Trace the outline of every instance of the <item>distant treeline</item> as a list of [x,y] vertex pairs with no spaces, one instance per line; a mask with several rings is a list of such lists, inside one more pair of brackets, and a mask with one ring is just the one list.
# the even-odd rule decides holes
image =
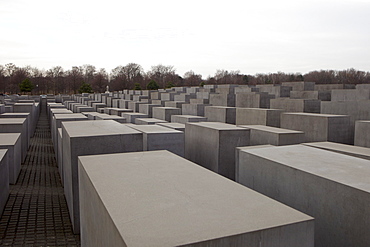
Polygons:
[[152,66],[150,70],[145,72],[139,64],[134,63],[130,63],[124,66],[118,66],[109,73],[104,69],[97,69],[95,66],[86,64],[81,66],[74,66],[69,70],[65,70],[60,66],[56,66],[48,70],[42,70],[31,66],[19,67],[11,63],[0,66],[0,92],[9,94],[20,93],[19,85],[28,78],[34,86],[32,93],[37,94],[70,94],[77,93],[83,83],[90,85],[94,92],[105,92],[107,84],[110,91],[117,91],[125,89],[146,89],[149,82],[155,81],[157,85],[161,88],[176,86],[197,86],[207,84],[238,84],[245,85],[268,84],[280,84],[281,82],[304,81],[310,81],[319,84],[355,84],[370,83],[370,72],[360,71],[353,68],[341,71],[329,70],[312,71],[306,74],[296,73],[287,73],[281,72],[264,74],[260,73],[253,75],[243,74],[239,71],[217,70],[215,74],[206,78],[190,70],[182,76],[176,73],[176,69],[172,66],[158,65]]

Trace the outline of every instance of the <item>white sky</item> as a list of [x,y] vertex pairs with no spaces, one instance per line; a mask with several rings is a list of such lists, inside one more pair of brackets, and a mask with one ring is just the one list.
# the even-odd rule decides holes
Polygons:
[[0,64],[13,63],[19,66],[29,65],[46,69],[60,65],[65,69],[90,63],[98,68],[104,68],[109,72],[118,65],[125,65],[131,62],[138,63],[147,71],[151,66],[161,64],[175,66],[177,73],[182,76],[185,72],[191,70],[206,77],[215,73],[217,69],[238,70],[242,73],[249,74],[276,72],[306,72],[322,69],[333,69],[340,70],[349,68],[370,71],[370,0],[279,0],[264,0],[254,1],[230,0],[226,1],[190,0],[185,1],[155,0],[143,0],[121,1],[113,0],[97,1],[65,0],[61,1],[43,0],[0,0]]

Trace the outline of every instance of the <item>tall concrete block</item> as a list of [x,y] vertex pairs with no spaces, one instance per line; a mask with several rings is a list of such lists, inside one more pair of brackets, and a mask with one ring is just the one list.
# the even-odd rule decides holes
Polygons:
[[112,120],[96,120],[94,121],[85,121],[63,122],[62,125],[62,153],[63,151],[62,159],[64,186],[65,195],[74,233],[77,234],[80,232],[80,222],[78,173],[77,160],[78,156],[85,155],[128,152],[142,151],[142,133]]
[[223,93],[219,93],[221,94],[211,94],[209,100],[210,104],[214,106],[224,106],[235,107],[235,94],[233,93],[227,93],[229,94]]
[[301,99],[280,98],[275,98],[277,99],[271,99],[270,102],[270,107],[273,109],[281,109],[287,112],[299,112],[316,113],[320,113],[321,100]]
[[81,246],[218,246],[283,247],[290,246],[313,247],[313,228],[314,223],[312,218],[251,190],[219,176],[193,163],[167,151],[152,151],[136,153],[118,154],[79,157],[79,174],[81,202]]
[[248,146],[250,143],[250,130],[233,125],[224,123],[212,122],[202,122],[198,123],[186,123],[185,132],[185,158],[186,158],[204,167],[230,179],[235,180],[235,148],[239,146]]
[[160,104],[140,104],[139,107],[139,113],[141,113],[147,115],[148,115],[149,119],[150,118],[154,115],[152,115],[152,111],[154,107],[162,107],[162,105]]
[[167,101],[164,106],[167,107],[172,107],[179,108],[181,109],[183,104],[186,104],[186,102],[182,101]]
[[284,86],[291,87],[292,89],[292,91],[313,91],[315,87],[315,82],[298,81],[296,82],[282,82],[281,85]]
[[235,124],[236,122],[236,109],[235,107],[215,106],[206,106],[205,109],[205,117],[211,122],[220,122],[224,123]]
[[239,153],[240,183],[254,190],[281,202],[315,218],[315,246],[322,247],[340,247],[355,246],[364,247],[370,244],[370,222],[369,218],[370,212],[370,161],[341,154],[300,145],[246,150]]
[[297,144],[303,143],[305,141],[304,136],[304,132],[287,129],[273,127],[261,125],[239,125],[239,127],[250,129],[250,144],[251,146],[268,144],[276,146],[288,145]]
[[184,132],[165,127],[157,125],[131,125],[129,127],[134,129],[143,133],[143,151],[163,150],[167,150],[171,152],[180,156],[184,156]]
[[153,110],[153,118],[155,118],[163,120],[170,122],[171,120],[171,116],[174,115],[181,115],[181,110],[180,108],[168,107],[154,107]]
[[363,90],[355,89],[343,89],[339,90],[332,90],[332,95],[331,100],[334,101],[350,101],[369,100],[370,98],[370,89],[361,89]]
[[139,118],[148,118],[148,115],[140,113],[128,112],[123,112],[125,113],[121,113],[121,116],[126,119],[127,124],[128,123],[132,123],[134,124],[136,119]]
[[370,147],[370,121],[356,121],[355,126],[354,145],[364,147]]
[[39,104],[37,103],[15,103],[13,106],[13,112],[16,113],[30,113],[30,115],[31,127],[32,127],[30,135],[32,137],[36,128],[37,123],[39,116]]
[[10,184],[15,184],[17,181],[19,174],[21,170],[21,140],[20,133],[0,133],[0,149],[7,149],[8,151],[8,161],[9,179],[8,179]]
[[27,118],[0,118],[0,133],[20,133],[21,135],[21,157],[22,157],[21,161],[24,162],[25,160],[29,145],[30,139],[29,141],[28,126],[26,119]]
[[350,136],[350,125],[349,116],[343,115],[320,114],[304,113],[283,113],[281,116],[281,128],[303,131],[305,134],[305,142],[312,142],[329,141],[343,143],[351,143]]
[[2,215],[5,206],[8,200],[9,194],[9,173],[8,160],[7,149],[0,149],[0,214]]
[[132,111],[134,112],[139,112],[139,108],[140,104],[147,104],[147,102],[138,102],[132,101],[128,103],[128,109],[134,110]]
[[280,127],[280,119],[281,115],[283,112],[283,110],[277,109],[270,109],[250,108],[236,108],[236,124],[239,125],[263,125],[275,127]]
[[290,96],[290,92],[292,89],[293,88],[289,86],[273,85],[269,84],[271,85],[256,85],[256,89],[257,87],[259,90],[259,92],[267,92],[267,93],[275,95],[276,98],[283,97],[288,97]]
[[183,104],[182,107],[182,114],[185,115],[191,115],[200,116],[204,116],[204,110],[205,106],[210,106],[210,104]]

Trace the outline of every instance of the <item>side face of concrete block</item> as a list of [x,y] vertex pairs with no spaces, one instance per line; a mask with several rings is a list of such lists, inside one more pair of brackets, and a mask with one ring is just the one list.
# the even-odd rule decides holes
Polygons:
[[153,118],[155,118],[163,120],[170,122],[171,120],[171,116],[174,115],[181,115],[181,110],[180,108],[166,107],[156,107],[154,108],[153,109]]
[[277,109],[269,109],[249,108],[236,108],[236,124],[239,125],[263,125],[275,127],[280,127],[280,117],[283,110]]
[[8,150],[6,149],[0,149],[0,213],[2,214],[7,201],[8,201],[9,193],[9,174],[8,159],[7,154]]
[[356,121],[355,128],[354,145],[364,147],[370,147],[370,121]]
[[185,124],[187,122],[206,122],[207,120],[207,118],[205,117],[190,115],[172,115],[171,118],[171,122],[174,123],[180,123]]
[[[277,247],[294,246],[313,247],[313,222],[312,218],[261,195],[249,189],[234,183],[173,154],[166,151],[152,151],[139,153],[90,156],[79,157],[79,166],[81,205],[81,241],[83,246],[243,246],[258,246]],[[225,222],[233,222],[226,228]],[[112,188],[116,188],[117,192],[112,194]]]
[[6,149],[8,150],[7,154],[8,162],[9,177],[8,179],[10,184],[15,184],[17,181],[21,168],[21,155],[22,151],[21,140],[21,134],[19,133],[0,133],[0,149]]
[[239,154],[240,182],[244,185],[309,215],[315,218],[315,246],[367,246],[370,240],[369,218],[363,215],[369,215],[370,211],[369,205],[370,201],[370,186],[368,178],[370,171],[369,161],[323,150],[307,147],[300,145],[259,149],[243,151]]
[[235,124],[236,122],[236,109],[235,107],[231,107],[211,106],[206,106],[205,109],[205,117],[211,122],[220,122],[224,123]]

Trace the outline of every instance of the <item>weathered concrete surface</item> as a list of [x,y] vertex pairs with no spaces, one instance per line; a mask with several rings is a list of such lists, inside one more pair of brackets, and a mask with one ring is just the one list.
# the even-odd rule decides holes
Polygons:
[[22,162],[24,162],[26,157],[27,152],[29,145],[28,125],[26,121],[26,118],[0,118],[0,133],[20,133],[21,135],[21,147],[22,145],[21,152]]
[[19,133],[0,133],[0,149],[7,149],[8,151],[7,158],[8,156],[8,161],[9,177],[8,179],[10,184],[15,184],[17,181],[21,168],[21,134]]
[[299,99],[281,98],[277,98],[275,99],[271,99],[270,102],[270,107],[273,109],[281,109],[287,112],[299,112],[316,113],[320,113],[321,100],[305,99]]
[[283,110],[277,109],[270,109],[250,108],[236,108],[236,124],[239,125],[263,125],[275,127],[280,127],[280,119],[281,115],[283,112]]
[[270,144],[277,146],[297,144],[303,143],[305,139],[304,132],[287,129],[273,127],[261,125],[237,125],[240,127],[250,129],[250,146]]
[[206,106],[205,109],[205,117],[211,122],[220,122],[224,123],[235,124],[236,122],[236,109],[235,107],[217,106]]
[[8,158],[7,149],[0,149],[0,214],[2,214],[7,201],[9,196],[9,173]]
[[276,97],[274,96],[276,95],[269,94],[266,92],[251,92],[249,93],[236,93],[236,102],[235,106],[237,107],[256,108],[270,108],[270,100]]
[[295,145],[279,147],[245,150],[239,153],[240,182],[246,186],[294,208],[315,218],[315,246],[322,247],[342,247],[352,246],[367,247],[370,242],[370,165],[370,161],[320,149],[308,147],[303,145]]
[[135,124],[140,125],[152,125],[158,123],[168,123],[167,121],[159,119],[153,118],[136,118],[135,120]]
[[305,134],[305,142],[312,142],[329,141],[343,143],[347,144],[351,143],[350,125],[349,116],[343,115],[322,114],[304,113],[283,113],[281,116],[281,127],[287,129],[303,131]]
[[186,158],[204,167],[230,179],[235,180],[235,147],[242,146],[248,146],[250,143],[250,132],[248,129],[229,124],[216,122],[202,122],[198,123],[186,123],[185,132],[185,158]]
[[171,120],[171,116],[174,115],[181,115],[181,110],[180,108],[168,107],[154,107],[153,110],[153,118],[155,118],[167,121],[168,122],[172,121]]
[[172,115],[171,118],[171,122],[178,123],[186,124],[184,123],[188,122],[205,122],[207,121],[207,117],[196,116],[192,115]]
[[313,222],[312,218],[198,166],[191,162],[166,151],[153,151],[137,153],[117,154],[79,157],[79,173],[81,204],[81,246],[199,246],[218,246],[283,247],[290,246],[313,247]]
[[93,121],[82,121],[62,122],[62,153],[63,151],[62,160],[64,185],[64,189],[72,223],[73,231],[77,234],[80,230],[78,180],[77,157],[81,155],[85,155],[111,153],[126,152],[142,151],[142,133],[112,120],[97,120]]
[[141,113],[127,112],[123,112],[125,113],[121,113],[121,116],[125,118],[127,123],[132,123],[134,124],[136,119],[139,118],[148,118],[148,115]]
[[157,125],[173,129],[181,131],[183,131],[184,133],[185,129],[185,124],[180,123],[176,123],[170,122],[172,123],[157,123]]
[[354,145],[358,146],[367,147],[369,148],[370,146],[370,121],[356,121],[355,128],[355,134],[354,141]]

